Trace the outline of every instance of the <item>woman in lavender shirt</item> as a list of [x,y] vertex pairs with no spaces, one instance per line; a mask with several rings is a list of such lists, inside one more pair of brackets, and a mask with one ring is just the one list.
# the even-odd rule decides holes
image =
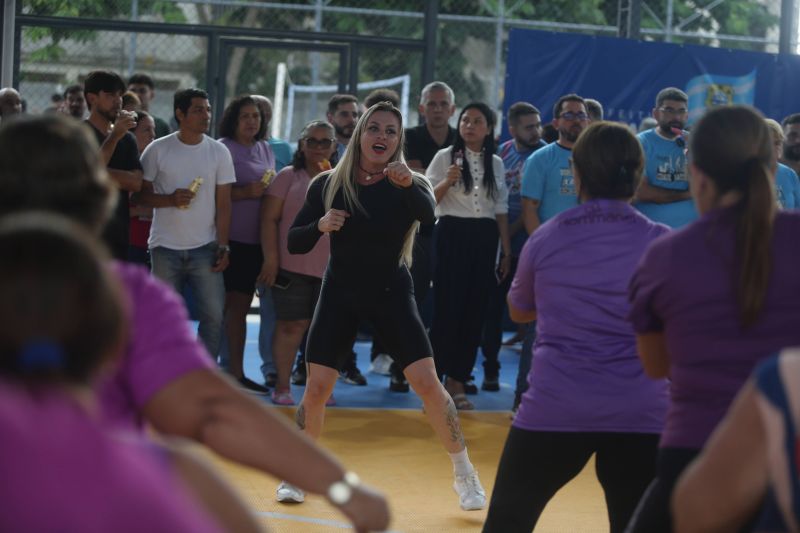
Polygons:
[[758,362],[782,348],[800,344],[800,247],[796,246],[800,228],[800,214],[778,210],[772,182],[776,164],[770,132],[759,112],[744,106],[723,106],[708,112],[693,129],[689,147],[690,188],[701,219],[658,241],[647,250],[632,280],[630,289],[631,311],[629,317],[637,333],[639,353],[646,373],[653,377],[670,377],[671,399],[659,451],[656,478],[636,512],[628,530],[646,532],[671,531],[669,503],[675,480],[701,449]]
[[654,476],[657,445],[666,412],[667,392],[665,380],[646,377],[637,358],[634,332],[628,321],[627,286],[636,265],[648,244],[669,229],[648,219],[628,204],[642,176],[643,154],[637,139],[623,126],[600,121],[584,131],[574,146],[572,160],[574,177],[581,204],[554,217],[535,231],[523,248],[508,299],[512,320],[522,323],[538,320],[538,332],[529,384],[507,440],[498,471],[484,532],[531,532],[551,496],[581,471],[592,455],[596,454],[596,472],[606,496],[611,532],[622,532],[643,492]]
[[[262,140],[266,126],[256,101],[250,96],[241,96],[234,99],[224,111],[220,127],[221,142],[230,150],[237,180],[231,191],[230,264],[223,273],[226,291],[225,312],[225,331],[228,343],[228,370],[245,389],[257,393],[266,393],[267,389],[246,377],[243,368],[243,362],[246,332],[246,318],[255,292],[256,280],[261,270],[263,259],[260,237],[260,211],[268,178],[275,175],[275,158],[268,142]],[[272,327],[264,323],[262,327]]]

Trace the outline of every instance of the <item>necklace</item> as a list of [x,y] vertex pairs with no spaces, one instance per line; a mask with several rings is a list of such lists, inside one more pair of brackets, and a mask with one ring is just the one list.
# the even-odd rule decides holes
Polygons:
[[375,177],[383,175],[383,170],[382,170],[378,172],[371,173],[359,165],[360,170],[367,174],[365,178],[363,178],[367,181],[370,181]]

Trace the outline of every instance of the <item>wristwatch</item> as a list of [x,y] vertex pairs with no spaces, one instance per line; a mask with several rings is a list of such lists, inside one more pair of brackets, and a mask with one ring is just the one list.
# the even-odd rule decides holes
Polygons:
[[217,253],[222,253],[229,254],[231,250],[230,246],[228,245],[218,245],[217,248]]
[[358,487],[360,484],[360,478],[354,472],[348,471],[345,474],[343,479],[330,485],[327,491],[327,497],[333,504],[340,507],[345,505],[351,500],[353,493],[353,489]]

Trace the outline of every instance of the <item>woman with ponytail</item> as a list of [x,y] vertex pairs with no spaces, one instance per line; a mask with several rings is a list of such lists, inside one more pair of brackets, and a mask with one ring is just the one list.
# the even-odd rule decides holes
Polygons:
[[[440,375],[446,376],[445,386],[459,409],[475,409],[465,395],[465,384],[469,379],[476,360],[487,305],[491,291],[509,273],[511,248],[508,227],[508,192],[504,178],[505,172],[502,161],[496,154],[494,139],[495,113],[485,104],[479,102],[466,105],[459,116],[457,134],[453,145],[437,152],[426,172],[433,185],[437,203],[436,213],[439,218],[434,235],[436,263],[433,276],[434,308],[431,329],[431,340],[436,356],[436,366]],[[498,241],[501,245],[501,258],[495,276]]]
[[624,125],[598,121],[581,134],[573,148],[572,167],[580,204],[550,219],[531,236],[523,248],[508,299],[512,320],[522,323],[538,320],[538,332],[528,390],[523,396],[501,458],[484,532],[530,532],[551,497],[581,471],[594,453],[598,479],[605,492],[611,533],[622,532],[654,473],[658,439],[662,429],[667,402],[666,380],[645,377],[637,358],[634,331],[627,321],[627,284],[642,254],[650,242],[669,231],[667,226],[649,220],[629,204],[643,175],[643,152],[636,138]]
[[[453,462],[455,478],[453,485],[463,510],[476,510],[485,507],[485,493],[468,456],[455,406],[437,377],[432,356],[433,352],[416,307],[413,284],[409,273],[415,232],[420,223],[433,223],[434,196],[428,179],[408,169],[403,156],[404,137],[401,112],[389,102],[380,102],[369,108],[359,120],[347,149],[335,169],[318,175],[309,186],[305,202],[288,233],[288,252],[295,254],[309,253],[324,234],[330,235],[330,257],[309,332],[306,353],[308,377],[302,401],[296,413],[296,424],[315,441],[321,434],[326,403],[339,375],[338,368],[351,357],[351,350],[360,320],[370,320],[377,336],[402,370],[411,387],[420,395],[430,423]],[[303,502],[304,492],[283,482],[276,492],[280,502]]]
[[632,280],[629,295],[632,305],[629,317],[636,331],[639,353],[645,372],[653,378],[670,377],[671,399],[660,444],[657,475],[638,508],[628,530],[647,532],[671,531],[670,496],[680,474],[697,455],[758,362],[782,348],[800,344],[800,279],[799,214],[778,211],[772,182],[775,166],[772,138],[761,114],[747,106],[723,106],[709,111],[692,130],[689,146],[690,189],[701,219],[653,244],[643,257]]

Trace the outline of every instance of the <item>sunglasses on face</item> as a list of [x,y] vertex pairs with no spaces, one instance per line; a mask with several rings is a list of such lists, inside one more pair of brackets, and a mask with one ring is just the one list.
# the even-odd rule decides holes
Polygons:
[[324,139],[306,138],[304,141],[306,146],[309,148],[314,149],[318,148],[327,149],[332,146],[333,140],[328,138]]

